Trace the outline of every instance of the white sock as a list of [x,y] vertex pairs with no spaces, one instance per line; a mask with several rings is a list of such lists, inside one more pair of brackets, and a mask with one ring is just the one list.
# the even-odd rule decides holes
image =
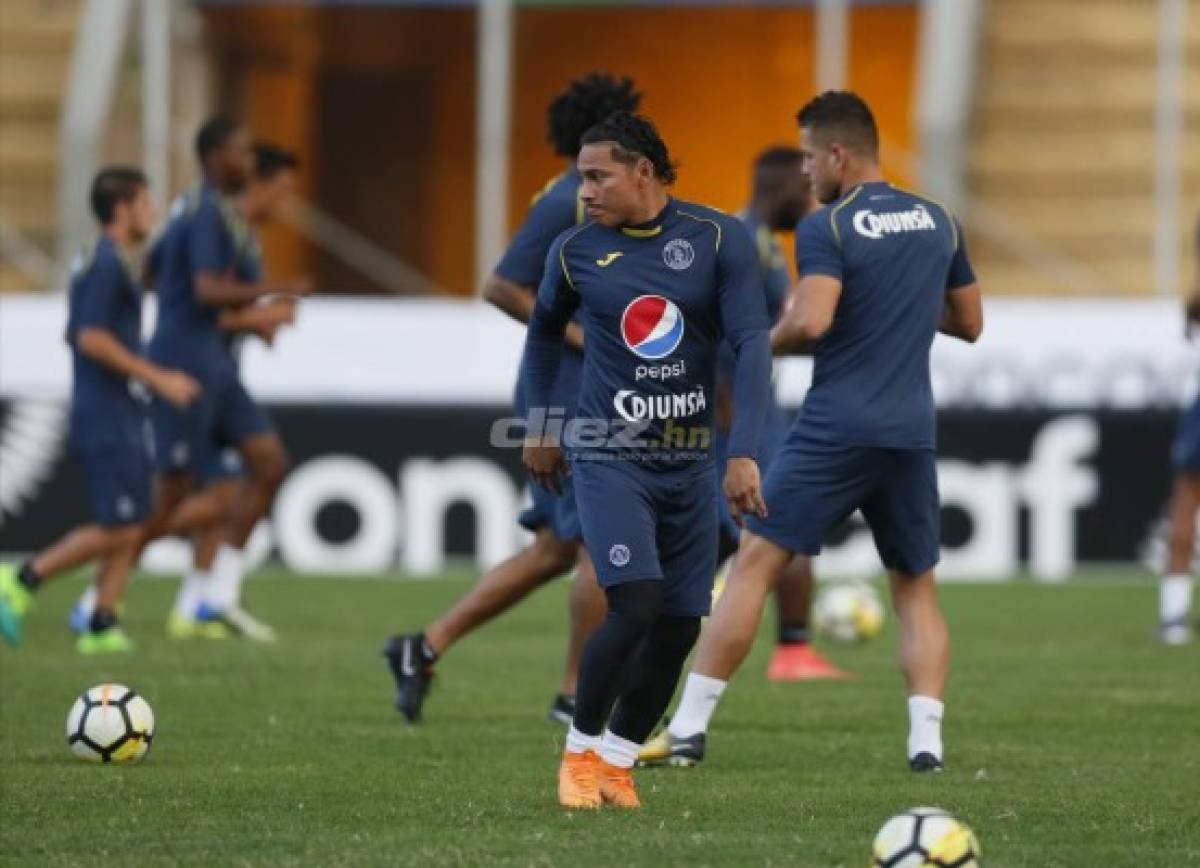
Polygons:
[[174,612],[181,617],[189,619],[195,618],[197,610],[203,601],[206,589],[211,585],[211,573],[207,571],[201,571],[193,565],[185,570],[174,605]]
[[1186,619],[1191,611],[1193,580],[1189,574],[1174,574],[1163,577],[1160,584],[1160,618],[1163,623],[1167,623]]
[[606,729],[603,734],[599,753],[602,759],[609,764],[621,768],[631,768],[635,765],[641,745],[618,736]]
[[944,703],[928,696],[914,695],[908,698],[908,706],[910,718],[910,730],[908,742],[908,755],[910,759],[922,752],[931,753],[940,760],[943,758],[943,746],[941,732],[941,727],[944,710]]
[[223,612],[239,604],[244,565],[244,556],[242,551],[222,543],[217,550],[211,570],[212,577],[207,595],[207,601],[215,610]]
[[681,738],[705,732],[727,683],[721,680],[697,673],[691,671],[687,678],[682,698],[668,728],[671,735]]
[[598,735],[587,735],[579,731],[572,725],[569,729],[566,742],[566,751],[570,753],[583,753],[590,750],[598,752],[601,749],[602,737]]
[[89,583],[76,603],[76,607],[90,618],[95,610],[98,593],[95,583]]

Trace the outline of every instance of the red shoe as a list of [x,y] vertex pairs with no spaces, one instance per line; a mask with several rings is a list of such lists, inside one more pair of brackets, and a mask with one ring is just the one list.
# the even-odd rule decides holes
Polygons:
[[855,674],[842,669],[826,659],[809,643],[777,644],[767,671],[767,680],[780,682],[825,680],[844,681],[856,678]]

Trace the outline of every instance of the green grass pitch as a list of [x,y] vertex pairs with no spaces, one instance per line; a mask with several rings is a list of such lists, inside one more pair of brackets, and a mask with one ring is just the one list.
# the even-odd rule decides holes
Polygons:
[[[913,777],[903,761],[906,715],[894,648],[894,621],[882,638],[861,647],[828,648],[838,662],[861,673],[853,684],[773,685],[763,679],[770,625],[718,711],[702,768],[638,772],[645,808],[639,813],[566,814],[554,804],[555,773],[564,732],[543,717],[557,685],[565,641],[565,584],[554,585],[454,649],[443,662],[421,727],[407,727],[391,707],[392,687],[378,652],[387,633],[418,626],[466,589],[462,573],[442,581],[299,580],[267,569],[246,588],[249,605],[280,626],[285,641],[269,649],[240,643],[170,642],[161,631],[175,584],[148,580],[134,586],[126,621],[141,650],[126,660],[76,657],[63,625],[78,579],[45,589],[20,650],[0,649],[0,865],[605,866],[865,866],[875,829],[891,814],[915,805],[937,805],[953,811],[978,831],[987,868],[1083,868],[1200,864],[1200,645],[1167,650],[1152,641],[1157,596],[1151,581],[1081,581],[1065,586],[947,586],[943,593],[956,648],[946,726],[949,771],[940,777]],[[150,699],[159,721],[155,745],[145,763],[130,767],[92,766],[71,758],[63,733],[66,712],[79,691],[104,679],[128,683]]]

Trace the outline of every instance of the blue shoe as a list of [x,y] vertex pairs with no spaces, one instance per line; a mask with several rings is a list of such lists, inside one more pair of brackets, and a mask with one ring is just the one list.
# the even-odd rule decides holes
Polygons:
[[86,609],[79,601],[71,609],[68,619],[68,626],[70,631],[76,635],[80,635],[88,631],[90,626],[91,612]]

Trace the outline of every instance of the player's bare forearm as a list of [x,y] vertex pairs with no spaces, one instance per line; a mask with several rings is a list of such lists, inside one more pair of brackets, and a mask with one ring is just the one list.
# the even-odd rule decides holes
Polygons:
[[109,330],[98,328],[82,328],[76,338],[76,345],[79,352],[101,365],[122,376],[138,380],[177,406],[186,406],[200,393],[200,386],[189,376],[180,372],[167,370],[156,365],[125,347]]
[[812,355],[816,341],[807,337],[806,331],[801,324],[781,320],[770,332],[770,344],[772,355],[776,356],[799,355]]
[[983,327],[983,313],[980,289],[977,283],[949,290],[946,294],[946,300],[938,332],[973,344],[981,335]]
[[215,274],[211,272],[200,272],[195,277],[196,297],[198,302],[208,307],[238,307],[251,304],[266,296],[280,295],[287,296],[302,296],[310,294],[312,290],[311,285],[307,279],[301,278],[289,281],[266,281],[254,283],[247,283],[231,277]]
[[[520,323],[528,325],[532,317],[535,305],[536,293],[531,289],[494,274],[486,281],[483,291],[483,298],[498,309]],[[582,328],[576,323],[572,322],[567,325],[564,338],[567,346],[578,352],[582,352],[584,340]]]
[[1185,314],[1189,327],[1192,326],[1200,325],[1200,284],[1193,291],[1185,304]]

